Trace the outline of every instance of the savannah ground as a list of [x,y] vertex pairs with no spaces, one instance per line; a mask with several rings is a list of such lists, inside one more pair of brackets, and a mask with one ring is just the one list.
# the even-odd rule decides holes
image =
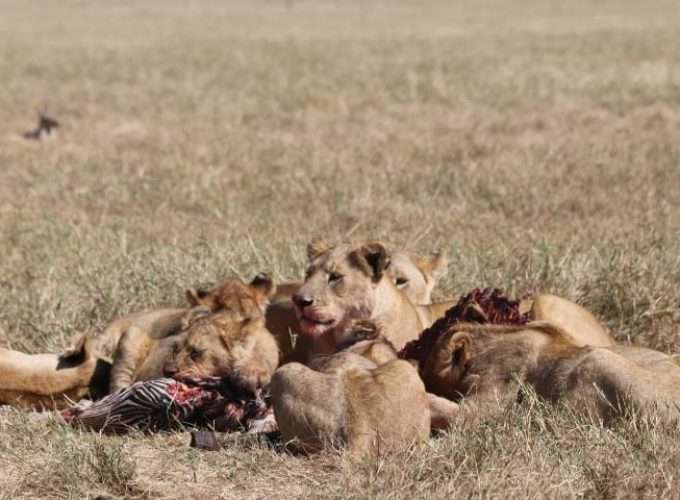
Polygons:
[[[473,287],[498,286],[517,296],[530,291],[555,292],[590,307],[622,341],[680,353],[680,10],[676,1],[632,1],[334,2],[268,1],[28,2],[0,1],[0,345],[33,352],[60,350],[76,331],[97,331],[118,314],[183,303],[183,288],[229,276],[249,277],[266,270],[278,280],[301,278],[305,266],[304,245],[311,237],[385,239],[418,251],[447,250],[452,262],[437,291],[437,298],[457,296]],[[75,431],[10,410],[0,414],[0,498],[82,498],[100,495],[131,498],[336,498],[677,497],[680,493],[680,430],[645,421],[628,421],[610,429],[534,401],[467,428],[458,428],[411,451],[354,464],[341,454],[327,453],[310,459],[286,454],[255,441],[235,438],[232,446],[216,454],[189,449],[187,433],[111,438]],[[57,138],[37,144],[19,136],[34,124],[36,108],[44,106],[63,123]]]

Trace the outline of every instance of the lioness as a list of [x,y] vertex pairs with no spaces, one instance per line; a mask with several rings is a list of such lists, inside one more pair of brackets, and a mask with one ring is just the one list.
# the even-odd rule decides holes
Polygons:
[[36,354],[32,355],[6,349],[0,349],[0,404],[6,404],[24,408],[39,409],[62,409],[70,405],[70,401],[76,401],[87,396],[97,398],[105,395],[108,388],[110,365],[107,361],[97,358],[93,353],[87,337],[79,336],[71,348],[60,354]]
[[[399,354],[389,340],[386,339],[379,326],[371,321],[363,320],[352,320],[342,335],[344,341],[337,347],[340,349],[339,353],[349,353],[367,358],[373,365],[380,366],[388,362],[399,358]],[[442,430],[447,429],[452,418],[458,414],[458,404],[428,392],[427,394],[432,430]],[[308,365],[315,367],[328,365],[327,359],[333,360],[338,355],[326,356],[321,355],[311,359]],[[407,360],[416,366],[415,360]]]
[[400,360],[393,360],[379,366],[362,356],[347,351],[323,358],[317,358],[312,364],[313,368],[297,363],[290,363],[281,367],[275,372],[271,382],[272,403],[279,429],[286,440],[296,440],[298,445],[307,452],[316,452],[327,446],[348,446],[352,454],[359,455],[393,450],[410,445],[416,441],[428,439],[430,428],[429,403],[423,384],[416,370],[410,363]]
[[[171,310],[165,316],[150,312],[149,316],[156,318],[156,322],[147,321],[140,325],[139,321],[133,323],[124,330],[117,344],[112,368],[110,389],[113,392],[130,385],[135,381],[152,379],[162,376],[162,367],[171,356],[174,348],[182,339],[183,332],[191,321],[193,310]],[[245,284],[238,279],[227,280],[210,293],[201,294],[190,290],[187,295],[194,298],[194,304],[199,304],[204,311],[222,310],[237,313],[243,318],[263,319],[268,300],[274,288],[270,278],[260,274],[249,284]]]
[[381,243],[370,243],[355,245],[348,244],[333,246],[316,240],[308,246],[308,256],[310,263],[304,284],[293,297],[297,318],[297,329],[301,335],[296,344],[293,360],[307,362],[313,355],[334,353],[343,341],[342,334],[347,328],[348,322],[357,319],[369,319],[380,325],[386,337],[397,349],[401,349],[405,343],[417,337],[420,332],[455,303],[451,302],[416,306],[386,273],[391,265],[391,256]]
[[422,367],[421,375],[429,392],[454,400],[464,398],[461,407],[461,415],[466,415],[465,408],[479,416],[480,412],[498,407],[490,402],[516,397],[521,383],[531,385],[540,396],[550,401],[563,401],[572,403],[574,408],[600,419],[606,423],[630,410],[642,413],[654,408],[660,409],[663,417],[676,420],[680,415],[680,369],[671,356],[649,349],[626,346],[598,347],[576,345],[568,333],[548,322],[534,322],[521,326],[466,324],[460,323],[453,326],[440,338]]
[[174,355],[167,359],[163,365],[163,375],[179,378],[204,377],[228,378],[236,383],[239,387],[252,391],[268,385],[279,361],[279,351],[275,339],[265,327],[263,315],[243,315],[240,311],[226,310],[211,314],[194,314],[174,350]]
[[[425,256],[399,251],[391,253],[391,262],[386,271],[387,277],[392,280],[397,289],[401,290],[410,301],[415,304],[429,304],[431,300],[431,294],[437,281],[448,265],[448,260],[443,254],[436,254]],[[267,328],[278,338],[290,338],[291,333],[298,335],[299,340],[301,331],[294,304],[291,299],[302,287],[303,283],[287,283],[276,287],[277,291],[271,305],[267,308]],[[282,358],[285,362],[293,360],[306,363],[308,348],[302,339],[297,349],[282,349]],[[327,242],[316,239],[308,247],[308,255],[313,247],[315,253],[332,248]]]

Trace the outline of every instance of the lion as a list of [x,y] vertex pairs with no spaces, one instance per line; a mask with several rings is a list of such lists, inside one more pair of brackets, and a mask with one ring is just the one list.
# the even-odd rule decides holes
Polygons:
[[284,439],[293,442],[307,453],[317,452],[327,447],[347,446],[354,457],[397,450],[428,438],[430,431],[429,403],[424,386],[415,368],[408,362],[395,359],[378,366],[367,358],[350,352],[342,352],[334,355],[318,358],[308,366],[295,362],[284,365],[275,372],[271,381],[272,404],[279,429]]
[[270,313],[270,304],[275,294],[279,292],[279,286],[275,286],[269,275],[260,273],[251,281],[250,285],[244,285],[240,280],[227,280],[214,289],[188,289],[186,295],[191,307],[205,306],[214,311],[225,309],[237,310],[255,315],[257,309],[262,314],[266,315],[267,326],[275,336],[282,356],[288,356],[293,350],[293,346],[290,333],[285,327],[276,327],[279,318],[276,313]]
[[7,349],[0,349],[0,403],[28,409],[44,410],[48,409],[59,410],[69,406],[74,402],[86,397],[97,399],[107,393],[111,365],[108,361],[97,357],[92,350],[89,337],[79,335],[70,348],[60,354],[29,354]]
[[173,356],[165,360],[162,370],[163,375],[180,379],[212,377],[227,378],[232,381],[239,387],[253,392],[258,388],[268,386],[271,378],[279,363],[279,350],[275,339],[265,327],[263,315],[246,315],[242,311],[225,310],[215,313],[195,313],[187,325],[181,339],[176,345]]
[[[397,289],[401,290],[413,304],[429,304],[431,300],[431,294],[439,278],[444,272],[448,264],[446,256],[440,253],[429,255],[421,255],[399,251],[392,253],[391,263],[386,272],[387,276],[392,280]],[[277,338],[290,339],[292,334],[299,339],[300,327],[292,297],[297,293],[304,283],[286,283],[279,285],[266,314],[268,329],[274,333]],[[305,362],[307,349],[303,340],[297,350],[293,351],[291,342],[290,349],[282,348],[282,354],[284,362],[293,360]],[[321,240],[316,240],[309,245],[319,249],[329,245]]]
[[420,374],[428,391],[442,397],[462,403],[457,418],[474,414],[477,418],[485,412],[499,407],[494,402],[516,399],[523,384],[532,387],[537,395],[548,401],[569,403],[573,408],[606,423],[632,412],[644,414],[657,408],[667,420],[677,420],[680,415],[680,368],[671,356],[649,349],[630,346],[615,346],[601,347],[577,345],[569,333],[549,322],[540,321],[522,325],[488,325],[465,323],[456,324],[437,340],[435,347],[421,366]]
[[271,325],[272,332],[282,327],[300,333],[291,360],[305,363],[317,354],[333,354],[343,341],[342,332],[346,331],[348,322],[358,319],[369,319],[381,326],[387,338],[398,351],[405,343],[417,337],[420,332],[451,306],[453,302],[424,305],[414,304],[387,273],[391,265],[391,256],[381,243],[346,244],[334,246],[318,240],[308,245],[308,257],[310,262],[304,284],[293,297],[296,319]]
[[94,336],[91,342],[92,348],[102,357],[112,359],[122,337],[128,330],[134,327],[156,338],[161,338],[178,332],[181,327],[183,318],[192,307],[202,306],[207,307],[214,311],[225,308],[240,308],[245,307],[250,303],[249,307],[266,308],[270,296],[275,292],[275,287],[271,279],[265,274],[258,274],[248,285],[237,279],[228,279],[213,289],[208,290],[189,288],[185,292],[190,308],[165,308],[134,313],[118,318],[108,325],[104,331]]
[[[126,319],[117,321],[127,327],[120,335],[113,358],[110,388],[113,393],[138,381],[161,377],[163,364],[172,356],[174,348],[182,341],[183,333],[195,312],[220,310],[239,314],[244,318],[263,319],[269,298],[274,289],[271,279],[264,275],[257,275],[250,284],[246,284],[237,279],[227,280],[214,290],[205,293],[191,290],[186,293],[195,307],[191,309],[177,310],[166,310],[166,313],[153,311],[139,315],[133,322]],[[285,348],[290,349],[287,344],[283,342]]]
[[[342,344],[338,346],[340,353],[350,353],[366,358],[375,365],[380,366],[392,360],[399,359],[400,355],[389,340],[385,338],[379,325],[369,320],[352,320],[348,325],[342,336],[344,340]],[[428,392],[427,394],[432,430],[446,430],[452,418],[458,414],[459,407],[456,403]],[[325,364],[328,359],[334,359],[335,355],[330,356],[317,356],[310,361],[310,366],[315,367],[320,363]],[[406,359],[417,368],[418,364],[412,360]]]

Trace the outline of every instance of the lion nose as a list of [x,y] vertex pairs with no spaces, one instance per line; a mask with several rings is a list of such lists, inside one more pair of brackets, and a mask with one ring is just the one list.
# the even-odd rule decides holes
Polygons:
[[303,309],[310,306],[314,303],[314,299],[308,295],[298,294],[293,295],[293,301],[298,308]]

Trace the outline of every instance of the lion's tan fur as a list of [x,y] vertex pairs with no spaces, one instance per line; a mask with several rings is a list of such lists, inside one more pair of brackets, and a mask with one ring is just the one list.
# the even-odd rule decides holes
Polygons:
[[192,307],[206,307],[212,311],[225,310],[235,311],[250,316],[264,313],[271,297],[275,292],[276,287],[268,276],[259,273],[248,285],[239,279],[227,279],[213,289],[205,290],[188,289],[186,293],[187,299]]
[[315,242],[307,249],[310,262],[305,282],[295,296],[311,300],[312,304],[302,309],[297,307],[298,327],[301,334],[297,342],[293,359],[304,362],[317,354],[332,354],[344,340],[342,335],[350,321],[361,319],[369,319],[379,324],[385,336],[398,350],[415,338],[453,303],[443,303],[439,306],[415,305],[385,272],[391,265],[391,256],[381,243],[345,244],[336,246],[324,245]]
[[278,369],[272,379],[272,403],[280,430],[285,440],[295,440],[298,445],[307,452],[319,451],[327,446],[347,446],[354,455],[383,452],[403,448],[428,437],[430,429],[429,402],[422,382],[413,366],[406,361],[393,360],[379,366],[362,356],[352,353],[344,352],[319,359],[312,363],[316,370],[298,363],[290,363]]
[[[270,279],[258,275],[249,285],[237,279],[227,280],[213,290],[201,291],[190,290],[187,294],[195,307],[191,309],[168,310],[164,313],[151,312],[137,317],[134,321],[127,320],[115,322],[127,327],[120,336],[114,355],[110,387],[112,392],[128,386],[136,381],[157,378],[163,375],[163,367],[172,356],[174,351],[180,348],[186,335],[182,330],[195,311],[224,311],[237,313],[243,318],[262,319],[270,295],[274,289]],[[283,344],[289,349],[289,341]]]
[[614,340],[610,334],[594,316],[590,311],[573,302],[563,298],[548,294],[540,294],[521,302],[520,309],[529,312],[534,321],[548,321],[555,325],[559,326],[576,345],[588,345],[601,347],[614,346]]
[[[398,354],[391,342],[384,337],[383,332],[379,326],[371,321],[357,320],[350,323],[343,335],[345,339],[345,344],[339,346],[341,350],[337,354],[316,357],[311,359],[309,366],[318,370],[327,372],[348,366],[345,362],[348,355],[353,356],[355,360],[359,359],[356,355],[366,359],[369,370],[371,365],[380,366],[398,358]],[[445,429],[453,418],[458,415],[459,409],[458,404],[427,392],[428,403],[432,429]],[[413,362],[414,367],[418,366]]]
[[251,316],[232,311],[221,311],[216,313],[196,318],[187,327],[173,356],[165,362],[163,369],[164,373],[178,377],[201,377],[210,376],[230,379],[240,386],[251,390],[268,385],[272,375],[278,366],[279,352],[276,341],[264,325],[264,319],[261,315]]
[[68,406],[71,401],[77,401],[87,396],[102,396],[107,388],[110,364],[94,355],[86,337],[79,337],[70,349],[60,354],[28,354],[7,349],[0,349],[0,404],[7,404],[23,408],[44,409],[61,409]]
[[107,326],[104,331],[94,336],[92,340],[92,349],[100,356],[111,359],[114,355],[122,337],[133,327],[147,333],[153,337],[160,338],[177,331],[181,327],[182,319],[188,309],[181,308],[166,308],[133,313],[116,319]]
[[516,397],[519,384],[527,384],[533,387],[539,396],[551,401],[563,401],[573,403],[575,408],[605,421],[619,416],[628,410],[645,411],[658,407],[665,416],[677,418],[676,410],[680,402],[680,369],[671,356],[649,349],[627,346],[598,347],[577,345],[566,330],[546,322],[536,322],[521,326],[494,326],[474,324],[458,324],[441,338],[420,373],[428,389],[438,395],[453,399],[465,398],[462,406],[493,400]]
[[[396,251],[391,253],[391,264],[386,272],[398,288],[404,291],[409,300],[415,304],[430,304],[431,296],[438,280],[447,268],[448,260],[446,256],[440,253],[429,255],[421,255],[408,252]],[[281,302],[290,301],[291,297],[299,290],[304,282],[288,282],[277,285],[276,292],[272,298],[272,302]]]

